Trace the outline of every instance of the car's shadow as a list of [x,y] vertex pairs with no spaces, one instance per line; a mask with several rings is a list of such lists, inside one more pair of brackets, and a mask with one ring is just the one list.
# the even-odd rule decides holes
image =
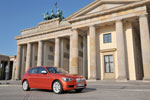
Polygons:
[[[69,91],[65,91],[61,94],[71,94],[84,93],[96,91],[96,89],[94,88],[87,88],[83,90],[81,91],[83,92],[77,92],[74,90]],[[53,93],[53,91],[52,90],[38,89],[31,89],[31,91],[42,92],[49,92]]]

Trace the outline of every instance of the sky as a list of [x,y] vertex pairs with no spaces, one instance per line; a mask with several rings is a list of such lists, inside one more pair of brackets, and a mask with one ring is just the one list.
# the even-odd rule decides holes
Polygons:
[[57,1],[58,5],[58,6],[63,12],[65,17],[69,16],[85,6],[94,1],[94,0],[0,0],[0,54],[7,55],[16,55],[17,49],[17,41],[13,38],[21,34],[21,30],[28,28],[37,26],[37,24],[43,21],[43,19],[42,14],[48,11],[49,12],[52,10],[50,9],[56,10],[54,5],[56,1]]

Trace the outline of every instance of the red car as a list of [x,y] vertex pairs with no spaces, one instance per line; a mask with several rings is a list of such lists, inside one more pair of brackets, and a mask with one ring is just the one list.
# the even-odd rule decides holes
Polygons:
[[79,75],[69,74],[64,70],[60,68],[54,67],[36,67],[29,69],[22,78],[22,86],[24,91],[27,91],[31,89],[29,88],[33,88],[44,89],[52,90],[55,92],[53,93],[59,94],[63,92],[63,91],[72,90],[76,90],[76,92],[81,92],[85,87],[86,89],[86,79]]

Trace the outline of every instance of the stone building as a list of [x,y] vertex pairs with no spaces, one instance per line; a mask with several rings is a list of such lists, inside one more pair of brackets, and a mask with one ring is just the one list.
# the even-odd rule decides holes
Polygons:
[[150,79],[150,35],[149,28],[150,0],[95,0],[90,4],[68,17],[61,21],[58,18],[46,21],[40,23],[35,27],[23,30],[19,36],[15,37],[17,41],[17,61],[16,68],[15,79],[21,79],[21,77],[28,68],[36,66],[54,66],[63,68],[73,74],[78,74],[82,75],[88,79],[95,79],[106,80],[110,79],[115,80],[135,80]]
[[14,73],[15,69],[15,56],[11,56],[1,55],[0,53],[0,80],[8,80],[12,79],[12,76],[13,78],[15,71]]

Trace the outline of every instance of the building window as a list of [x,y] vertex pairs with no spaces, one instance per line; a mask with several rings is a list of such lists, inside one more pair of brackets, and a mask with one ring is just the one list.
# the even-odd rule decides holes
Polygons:
[[35,61],[37,61],[37,56],[35,56]]
[[67,50],[71,49],[70,48],[69,44],[67,44],[66,47]]
[[80,44],[82,49],[83,49],[83,42],[80,43],[82,44]]
[[54,50],[54,49],[51,45],[49,48],[50,53],[51,52],[55,51]]
[[82,57],[83,57],[83,52],[81,51],[79,51],[79,56]]
[[114,69],[113,56],[111,55],[107,55],[105,56],[104,57],[104,61],[105,69],[105,73],[114,73]]
[[48,60],[54,60],[54,56],[52,55],[48,55]]
[[112,41],[112,37],[111,33],[107,33],[109,34],[105,34],[103,35],[104,41],[104,43],[111,43]]
[[64,53],[64,58],[69,59],[69,54],[68,53]]

